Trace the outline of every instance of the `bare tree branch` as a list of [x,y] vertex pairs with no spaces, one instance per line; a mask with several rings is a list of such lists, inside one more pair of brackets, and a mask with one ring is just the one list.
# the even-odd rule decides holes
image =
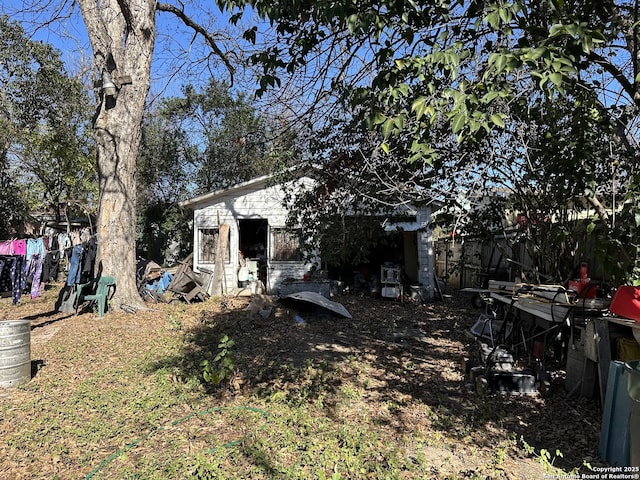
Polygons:
[[593,51],[591,51],[588,56],[590,60],[599,65],[612,75],[613,78],[620,84],[623,89],[636,104],[636,105],[640,105],[640,98],[636,93],[636,89],[634,85],[619,68],[597,53]]
[[159,2],[157,4],[157,10],[174,14],[177,17],[187,26],[193,29],[197,33],[203,36],[208,44],[214,52],[223,62],[229,72],[231,79],[231,84],[233,84],[235,69],[224,52],[219,48],[214,38],[204,27],[193,20],[182,10],[172,5]]

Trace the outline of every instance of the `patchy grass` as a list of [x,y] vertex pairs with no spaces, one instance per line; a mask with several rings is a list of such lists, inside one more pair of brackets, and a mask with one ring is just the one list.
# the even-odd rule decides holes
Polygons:
[[[596,465],[598,407],[566,398],[562,388],[555,388],[549,399],[525,397],[480,397],[465,390],[460,364],[468,349],[464,332],[478,315],[454,299],[426,306],[352,297],[339,298],[355,318],[348,320],[276,306],[270,319],[253,316],[245,298],[215,298],[197,305],[163,304],[131,315],[117,310],[100,319],[90,313],[76,316],[52,312],[58,290],[52,289],[39,299],[13,306],[7,298],[0,301],[0,317],[32,319],[32,362],[43,365],[27,385],[0,391],[0,436],[0,478],[23,479],[351,479],[355,478],[422,479],[536,479],[560,466],[565,472],[583,468],[584,460]],[[233,342],[234,372],[219,387],[203,381],[203,359],[214,364],[219,340],[226,334]],[[295,323],[294,312],[304,316],[305,324]],[[563,457],[549,455],[559,449]]]

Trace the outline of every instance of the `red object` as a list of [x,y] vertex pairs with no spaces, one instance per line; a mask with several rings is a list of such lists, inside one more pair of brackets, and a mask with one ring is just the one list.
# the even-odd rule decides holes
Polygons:
[[583,282],[588,282],[588,265],[586,262],[582,262],[580,266],[580,280]]
[[587,281],[575,280],[570,280],[568,283],[568,289],[576,292],[579,298],[596,298],[597,284],[592,284]]
[[640,323],[640,287],[630,286],[619,286],[610,304],[609,308],[609,312],[618,316],[634,320]]
[[532,351],[532,356],[537,359],[540,359],[544,357],[545,345],[543,342],[539,341],[535,341],[533,342]]

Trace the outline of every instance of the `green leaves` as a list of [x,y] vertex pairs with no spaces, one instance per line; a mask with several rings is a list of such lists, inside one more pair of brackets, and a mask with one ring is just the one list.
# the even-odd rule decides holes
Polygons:
[[243,38],[253,44],[257,43],[256,42],[257,34],[257,28],[258,27],[254,26],[245,31],[243,34]]
[[549,39],[556,39],[565,36],[576,42],[581,48],[583,53],[587,54],[591,52],[596,45],[605,43],[606,39],[602,31],[593,29],[585,22],[574,22],[570,23],[557,23],[551,26],[549,30]]
[[235,369],[235,360],[232,351],[232,347],[236,344],[226,334],[222,336],[218,345],[218,352],[213,361],[205,360],[201,361],[200,365],[203,369],[203,377],[206,382],[216,385],[220,385],[225,379],[228,379]]
[[[355,151],[381,169],[395,172],[388,182],[403,192],[410,190],[401,180],[405,180],[418,192],[431,183],[442,184],[458,171],[471,171],[476,182],[494,186],[508,178],[509,187],[523,196],[531,179],[548,202],[592,198],[603,186],[593,185],[590,195],[584,193],[587,182],[598,182],[610,166],[605,158],[635,154],[609,136],[611,126],[627,132],[632,117],[637,119],[636,84],[629,79],[627,59],[639,63],[634,51],[612,41],[635,27],[619,1],[566,2],[562,0],[543,2],[498,1],[478,2],[383,1],[379,2],[289,2],[254,0],[248,2],[278,25],[278,44],[261,57],[264,73],[259,92],[278,87],[278,59],[290,75],[302,66],[306,78],[321,79],[303,92],[307,101],[315,107],[329,98],[342,121],[315,117],[310,123],[330,127],[334,135],[318,142],[316,157],[321,161],[346,156],[352,160],[332,177],[356,181],[346,174],[358,161]],[[522,177],[510,170],[515,164],[529,168],[523,157],[533,165],[539,160],[540,179],[531,172]],[[629,159],[617,180],[634,177],[633,163]],[[365,189],[361,183],[344,187],[360,193]],[[634,225],[634,217],[626,215],[625,224]],[[365,127],[366,133],[355,129],[355,123]],[[321,68],[312,72],[311,61]],[[605,87],[619,89],[610,95]],[[366,192],[374,198],[379,192]],[[636,191],[629,180],[629,191]],[[617,57],[621,48],[628,50]]]
[[411,112],[415,114],[417,120],[421,120],[423,116],[427,115],[432,122],[436,114],[434,105],[429,104],[429,99],[425,96],[420,96],[414,100],[411,106]]
[[493,30],[511,34],[512,30],[511,24],[517,16],[520,11],[520,6],[518,2],[508,3],[509,2],[501,3],[489,4],[487,5],[485,15],[481,20]]
[[[92,146],[89,137],[91,115],[89,99],[80,80],[69,76],[65,71],[60,53],[47,43],[31,41],[18,23],[10,21],[7,16],[0,16],[0,130],[0,212],[0,235],[11,230],[31,211],[52,211],[61,216],[61,202],[70,199],[91,198],[97,189],[95,167],[90,159]],[[71,205],[67,212],[71,216],[77,214],[84,215],[93,208],[89,203],[83,210]]]
[[460,134],[467,122],[467,117],[465,112],[454,112],[451,116],[452,120],[451,124],[452,128],[452,132],[455,134]]
[[490,116],[490,119],[493,124],[501,128],[505,128],[504,117],[506,115],[499,113],[495,113]]

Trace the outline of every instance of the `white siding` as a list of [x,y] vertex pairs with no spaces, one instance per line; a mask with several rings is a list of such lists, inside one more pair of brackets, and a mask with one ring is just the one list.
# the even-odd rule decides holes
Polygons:
[[[239,221],[245,219],[263,219],[267,221],[270,228],[286,227],[287,211],[283,204],[287,189],[293,189],[297,186],[292,183],[281,185],[266,186],[261,182],[230,193],[222,193],[211,200],[208,204],[204,203],[196,206],[194,213],[194,271],[200,271],[200,267],[211,271],[216,268],[213,264],[200,263],[198,252],[200,248],[198,230],[205,228],[216,228],[221,224],[228,224],[230,228],[230,262],[225,263],[225,273],[223,287],[226,292],[232,292],[238,283],[237,276],[239,264]],[[269,292],[274,292],[278,283],[287,278],[302,279],[309,267],[305,266],[304,261],[298,262],[270,262],[268,270],[268,281],[266,286]]]
[[431,217],[431,209],[422,209],[417,212],[417,222],[421,227],[417,233],[418,263],[419,267],[418,276],[418,281],[422,284],[427,299],[433,299],[435,291],[434,282],[434,266],[433,243],[432,231],[430,227]]

